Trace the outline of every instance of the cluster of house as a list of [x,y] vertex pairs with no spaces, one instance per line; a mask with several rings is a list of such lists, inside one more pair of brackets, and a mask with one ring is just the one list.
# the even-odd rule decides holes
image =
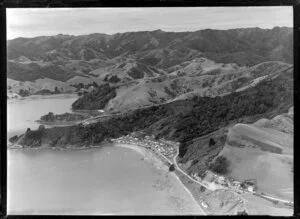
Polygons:
[[248,192],[252,193],[255,192],[256,188],[256,180],[254,179],[244,180],[246,181],[241,182],[229,177],[229,178],[223,176],[215,175],[216,178],[215,183],[231,189],[236,190],[240,192]]
[[153,148],[154,148],[159,152],[165,156],[170,159],[173,159],[176,154],[176,148],[170,145],[164,143],[160,141],[156,141],[153,137],[155,136],[145,136],[144,142],[145,142]]
[[163,155],[169,159],[173,159],[173,158],[176,154],[176,148],[172,146],[162,142],[158,140],[155,140],[155,136],[154,135],[148,136],[150,135],[146,135],[141,137],[141,135],[137,135],[137,133],[133,133],[126,136],[123,136],[117,139],[111,139],[111,141],[119,143],[129,144],[133,144],[148,148],[148,149],[152,149],[158,152]]
[[[257,183],[255,179],[251,179],[241,182],[229,177],[226,177],[218,175],[210,171],[206,171],[206,175],[211,175],[212,177],[211,183],[215,183],[217,185],[222,186],[220,187],[231,189],[236,191],[246,193],[244,192],[250,193],[248,192],[253,193],[255,192],[257,187]],[[192,177],[198,181],[202,181],[202,179],[195,173],[191,175],[193,176]]]

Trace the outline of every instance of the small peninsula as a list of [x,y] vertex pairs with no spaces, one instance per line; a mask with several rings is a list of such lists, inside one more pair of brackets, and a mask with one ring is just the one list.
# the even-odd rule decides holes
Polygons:
[[49,113],[41,117],[39,121],[38,119],[38,122],[43,123],[51,123],[64,122],[68,122],[81,121],[85,119],[89,118],[89,116],[85,114],[72,113],[54,114],[53,112],[49,112]]

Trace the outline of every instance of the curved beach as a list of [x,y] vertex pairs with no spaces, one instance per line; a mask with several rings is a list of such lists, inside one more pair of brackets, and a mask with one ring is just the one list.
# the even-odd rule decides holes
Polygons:
[[114,147],[122,147],[127,148],[133,150],[142,155],[147,162],[151,165],[160,170],[161,170],[162,178],[164,178],[163,183],[161,187],[174,199],[180,200],[181,206],[182,214],[195,215],[206,215],[206,214],[199,205],[191,193],[185,186],[181,181],[176,174],[168,171],[168,167],[154,154],[150,151],[142,147],[132,144],[128,144],[114,143]]

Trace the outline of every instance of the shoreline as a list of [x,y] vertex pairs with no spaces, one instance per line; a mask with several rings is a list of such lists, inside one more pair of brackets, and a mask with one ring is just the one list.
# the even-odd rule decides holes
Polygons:
[[196,204],[198,205],[200,210],[203,215],[207,215],[207,214],[198,203],[192,193],[183,183],[180,179],[179,176],[178,176],[174,173],[171,174],[179,181],[179,182],[189,195],[191,198],[195,203]]
[[[120,147],[127,148],[133,150],[142,155],[153,164],[159,169],[166,172],[170,173],[170,175],[178,181],[181,186],[187,193],[191,199],[199,209],[202,215],[207,215],[202,208],[198,203],[194,197],[192,193],[184,184],[180,179],[180,177],[176,175],[177,174],[173,172],[169,172],[168,169],[167,165],[162,161],[158,157],[157,155],[143,147],[131,144],[114,143],[113,147]],[[156,160],[159,164],[157,166]],[[155,163],[153,162],[155,159]]]
[[22,150],[33,150],[46,149],[57,150],[66,151],[79,150],[90,149],[106,147],[111,146],[115,146],[111,144],[113,143],[105,142],[98,145],[83,146],[79,147],[68,146],[64,147],[52,147],[48,145],[41,146],[37,147],[27,147],[23,148],[23,146],[19,145],[9,146],[7,143],[7,149],[17,150],[21,149]]
[[129,149],[135,151],[135,152],[141,154],[144,159],[145,160],[152,165],[157,169],[163,171],[164,173],[168,173],[175,179],[188,195],[190,198],[190,200],[194,202],[195,206],[197,206],[199,210],[199,214],[206,215],[207,215],[199,204],[194,197],[192,193],[184,184],[181,180],[180,177],[173,172],[169,172],[168,167],[161,159],[158,155],[147,149],[141,146],[136,145],[132,144],[112,143],[107,142],[109,143],[104,143],[97,145],[88,146],[76,147],[69,146],[65,147],[53,147],[46,145],[38,147],[30,148],[23,148],[22,146],[18,147],[7,147],[7,149],[17,150],[20,149],[30,150],[47,149],[65,151],[82,150],[100,148],[109,146],[116,147],[121,147]]
[[59,99],[72,98],[78,97],[77,93],[73,93],[73,92],[71,93],[67,93],[51,94],[43,95],[39,94],[35,94],[27,96],[15,98],[9,98],[8,97],[7,102],[12,103],[14,103],[18,101],[29,100],[35,100],[43,98],[44,99],[61,98]]
[[[149,164],[155,169],[159,170],[163,174],[158,178],[162,177],[162,181],[160,183],[167,183],[167,187],[161,184],[158,185],[160,190],[163,189],[166,194],[171,198],[176,200],[175,203],[179,203],[182,207],[179,214],[182,215],[207,215],[203,211],[201,207],[196,201],[191,193],[184,185],[176,174],[168,171],[168,165],[165,163],[154,153],[141,146],[128,144],[112,143],[104,143],[106,144],[101,144],[90,146],[86,146],[75,148],[62,148],[52,147],[45,145],[40,147],[32,148],[14,148],[17,149],[25,149],[35,151],[39,149],[66,151],[81,150],[93,149],[105,147],[120,147],[127,148],[140,154],[143,158],[142,160],[146,161]],[[170,184],[172,189],[170,192]],[[176,180],[180,182],[178,184]],[[9,149],[14,149],[13,147]],[[178,202],[178,197],[180,200]]]

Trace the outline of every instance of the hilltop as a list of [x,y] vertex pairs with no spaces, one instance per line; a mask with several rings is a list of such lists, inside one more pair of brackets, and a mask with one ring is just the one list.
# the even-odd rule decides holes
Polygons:
[[[166,104],[133,110],[123,114],[111,117],[105,120],[85,126],[81,125],[65,127],[58,127],[47,129],[32,131],[28,131],[23,135],[18,137],[17,143],[26,147],[38,147],[44,143],[53,147],[64,147],[67,145],[77,146],[98,144],[107,138],[115,138],[132,132],[138,130],[143,130],[156,136],[181,142],[178,156],[182,158],[182,162],[186,162],[202,151],[198,148],[196,153],[194,153],[194,145],[199,137],[209,134],[238,121],[251,121],[261,118],[271,118],[288,110],[293,105],[293,78],[292,71],[288,71],[269,78],[258,83],[255,87],[251,87],[242,91],[223,96],[211,97],[195,97],[189,100],[178,100]],[[222,150],[222,145],[216,144],[217,151]],[[200,163],[195,166],[203,168]]]
[[[73,104],[73,109],[104,109],[111,112],[123,112],[142,107],[148,107],[154,105],[164,104],[170,102],[178,100],[191,99],[198,96],[207,96],[211,97],[220,96],[241,91],[257,84],[258,82],[266,80],[271,77],[275,77],[279,74],[293,70],[292,65],[276,61],[261,63],[251,67],[239,67],[234,64],[215,63],[214,61],[204,58],[200,58],[182,63],[176,66],[176,70],[170,73],[161,75],[157,77],[134,81],[131,83],[109,84],[110,89],[106,89],[105,93],[96,91],[82,97]],[[94,104],[97,99],[100,104]],[[107,97],[105,99],[101,98],[103,95]],[[103,90],[100,85],[99,90]],[[90,99],[90,95],[95,98]],[[78,104],[80,102],[86,104]],[[95,108],[91,107],[92,104]]]
[[[8,41],[8,59],[15,59],[21,56],[34,60],[42,60],[46,61],[67,59],[72,60],[82,60],[89,61],[94,59],[105,60],[114,58],[124,54],[136,56],[139,61],[154,66],[159,66],[165,68],[190,59],[197,54],[219,62],[227,63],[228,61],[236,63],[240,65],[250,65],[257,64],[264,61],[276,60],[291,63],[293,57],[292,52],[292,42],[293,32],[292,28],[282,27],[275,27],[272,29],[250,28],[225,30],[216,30],[208,29],[191,32],[146,31],[119,33],[111,35],[99,33],[78,36],[64,35],[49,36],[30,38],[19,38]],[[172,63],[172,58],[178,57],[182,57],[187,55],[186,60],[174,61],[178,63]]]
[[[120,33],[111,35],[99,33],[78,36],[66,35],[45,36],[30,38],[19,38],[7,41],[8,68],[7,77],[16,81],[27,82],[34,82],[39,79],[52,79],[53,85],[62,82],[77,87],[80,83],[89,85],[94,82],[98,84],[105,82],[112,84],[125,84],[135,82],[142,82],[154,78],[158,80],[166,75],[171,77],[184,75],[195,76],[199,73],[199,65],[196,60],[204,58],[217,64],[211,69],[212,73],[217,74],[217,65],[224,70],[249,68],[263,62],[277,61],[292,64],[293,60],[293,32],[292,28],[282,27],[276,27],[272,29],[249,28],[226,30],[213,30],[209,29],[192,32],[166,32],[162,30]],[[204,71],[208,71],[212,64],[208,62],[200,66]],[[26,89],[31,94],[28,89],[23,87],[15,90]]]

